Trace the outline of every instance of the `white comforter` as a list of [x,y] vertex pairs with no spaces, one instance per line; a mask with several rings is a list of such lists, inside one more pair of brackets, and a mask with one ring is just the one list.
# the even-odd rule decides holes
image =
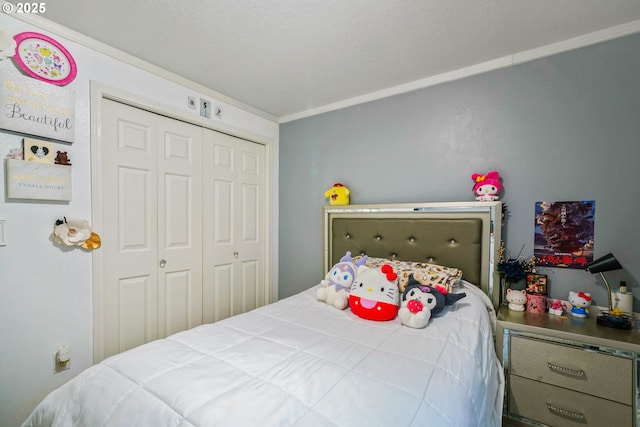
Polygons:
[[502,370],[495,355],[488,299],[475,288],[462,289],[468,296],[448,308],[424,329],[414,329],[401,325],[400,321],[376,322],[357,318],[349,309],[342,311],[315,300],[315,288],[245,314],[176,334],[112,357],[84,371],[67,384],[49,394],[22,426],[69,426],[90,427],[113,426],[235,426],[412,426],[463,427],[500,425],[504,382]]

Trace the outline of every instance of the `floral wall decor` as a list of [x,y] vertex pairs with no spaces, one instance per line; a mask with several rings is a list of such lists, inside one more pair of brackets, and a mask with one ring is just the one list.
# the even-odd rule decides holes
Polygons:
[[77,218],[69,218],[65,218],[56,220],[52,236],[55,243],[61,246],[77,246],[89,250],[98,249],[101,245],[101,240],[99,235],[93,232],[89,223],[85,220]]

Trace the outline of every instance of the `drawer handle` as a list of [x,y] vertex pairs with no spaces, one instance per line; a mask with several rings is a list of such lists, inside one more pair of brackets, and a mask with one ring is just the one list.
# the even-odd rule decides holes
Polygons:
[[582,421],[586,418],[585,417],[582,413],[578,412],[571,411],[566,409],[559,408],[551,404],[547,403],[547,407],[550,412],[556,414],[567,417]]
[[573,369],[560,366],[554,364],[550,362],[547,363],[549,369],[561,373],[578,377],[585,377],[585,373],[583,370],[579,369]]

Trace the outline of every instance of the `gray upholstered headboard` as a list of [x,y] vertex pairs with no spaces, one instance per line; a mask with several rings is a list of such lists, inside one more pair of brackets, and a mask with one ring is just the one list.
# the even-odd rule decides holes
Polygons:
[[496,267],[501,236],[501,202],[462,202],[458,203],[431,203],[379,205],[324,206],[323,211],[323,267],[325,274],[348,250],[354,255],[366,254],[370,256],[418,262],[428,262],[461,269],[463,273],[463,279],[479,286],[489,295],[496,307],[500,304],[500,292]]

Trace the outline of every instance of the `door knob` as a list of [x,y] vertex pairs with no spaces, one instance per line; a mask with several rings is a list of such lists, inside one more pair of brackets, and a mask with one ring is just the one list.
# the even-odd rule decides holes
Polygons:
[[159,264],[160,268],[164,268],[166,265],[167,261],[165,259],[161,259],[163,260],[160,260]]
[[239,254],[236,250],[233,254],[234,258],[235,258],[237,259],[239,255]]

